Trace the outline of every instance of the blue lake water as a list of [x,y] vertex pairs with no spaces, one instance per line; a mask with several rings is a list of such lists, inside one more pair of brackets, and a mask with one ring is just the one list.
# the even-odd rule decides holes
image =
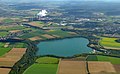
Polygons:
[[45,41],[41,42],[36,46],[40,49],[37,51],[37,56],[42,55],[49,55],[64,56],[72,56],[76,54],[87,53],[91,52],[93,50],[86,45],[89,43],[89,40],[85,38],[71,38],[69,39],[57,40],[49,41]]

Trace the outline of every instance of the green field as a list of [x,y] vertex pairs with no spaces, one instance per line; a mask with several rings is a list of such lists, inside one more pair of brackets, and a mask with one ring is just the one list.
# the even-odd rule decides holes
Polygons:
[[5,43],[0,42],[0,48],[3,48],[5,44]]
[[48,32],[48,34],[58,35],[58,36],[62,37],[66,37],[71,36],[69,33],[61,30],[56,30]]
[[4,56],[3,55],[11,50],[11,48],[0,48],[0,56]]
[[3,37],[8,35],[10,33],[8,32],[0,32],[0,37],[2,37],[3,35]]
[[25,35],[20,36],[20,38],[29,38],[37,36],[39,36],[45,33],[43,30],[35,30],[37,31],[33,31],[29,33],[23,34]]
[[10,31],[13,30],[22,30],[27,28],[25,26],[21,26],[19,25],[17,26],[10,26],[6,27],[4,26],[0,26],[0,30]]
[[111,57],[103,56],[97,56],[99,62],[100,61],[109,61],[113,64],[120,64],[120,58]]
[[14,47],[17,48],[25,48],[26,46],[26,44],[24,43],[16,43]]
[[37,21],[35,22],[41,25],[45,24],[46,23],[39,21]]
[[1,22],[8,23],[14,22],[14,20],[7,18],[9,19],[5,19]]
[[59,30],[55,30],[48,32],[43,31],[45,30],[33,30],[33,31],[22,36],[20,37],[23,38],[29,38],[37,36],[41,36],[39,37],[46,39],[40,35],[45,34],[56,35],[62,37],[68,37],[72,35],[67,32]]
[[60,30],[55,30],[47,32],[43,31],[45,30],[40,30],[36,29],[35,31],[33,28],[32,32],[24,34],[25,35],[20,36],[20,38],[29,38],[37,36],[41,37],[39,38],[48,39],[42,36],[44,34],[56,35],[60,37],[66,37],[73,36],[67,32]]
[[111,62],[113,64],[120,64],[120,58],[112,57],[106,56],[96,55],[98,56],[94,55],[90,55],[89,57],[88,55],[87,61],[104,61]]
[[26,46],[26,44],[25,43],[21,43],[17,42],[19,43],[10,43],[9,47],[14,48],[12,47],[17,48],[25,48]]
[[98,60],[96,55],[91,55],[87,57],[87,61],[97,61]]
[[114,40],[117,40],[117,38],[102,38],[100,41],[100,45],[104,47],[111,47],[116,48],[120,48],[120,43],[118,43]]
[[12,31],[10,30],[22,30],[26,28],[25,26],[13,26],[15,27],[11,27],[6,30]]
[[0,42],[0,56],[2,56],[6,53],[10,51],[12,48],[8,47],[6,48],[4,47],[5,43]]
[[56,74],[57,69],[58,65],[56,64],[34,64],[28,68],[23,74]]
[[4,47],[6,43],[0,42],[0,56],[2,56],[8,52],[14,47],[15,48],[22,48],[26,47],[26,44],[24,43],[11,43],[7,46],[9,47]]
[[38,58],[36,61],[37,63],[44,64],[56,64],[60,61],[56,58],[48,57],[40,57],[42,58]]
[[56,74],[58,66],[58,61],[60,61],[56,58],[48,57],[40,57],[42,58],[38,58],[35,63],[26,70],[23,74]]

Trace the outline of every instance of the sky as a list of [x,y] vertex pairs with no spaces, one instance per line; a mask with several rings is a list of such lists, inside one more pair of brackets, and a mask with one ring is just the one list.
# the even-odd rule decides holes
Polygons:
[[[53,0],[56,1],[98,1],[111,2],[120,2],[120,0]],[[42,1],[40,0],[0,0],[0,1],[9,2],[35,2]],[[52,0],[46,0],[48,1],[54,1]],[[41,0],[43,1],[45,1],[45,0]]]

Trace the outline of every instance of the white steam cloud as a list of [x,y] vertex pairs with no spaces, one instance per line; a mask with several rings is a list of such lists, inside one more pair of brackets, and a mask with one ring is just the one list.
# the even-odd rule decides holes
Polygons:
[[37,15],[41,17],[42,17],[46,16],[48,12],[45,10],[41,10],[43,11],[40,11]]

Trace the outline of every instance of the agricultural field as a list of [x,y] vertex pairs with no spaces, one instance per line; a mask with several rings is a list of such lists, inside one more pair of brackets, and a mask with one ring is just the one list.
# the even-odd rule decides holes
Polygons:
[[[25,35],[20,36],[20,38],[32,38],[36,36],[41,37],[42,34],[44,34],[46,33],[42,30],[37,30],[39,29],[35,30],[34,30],[29,33],[23,34]],[[43,36],[42,38],[44,38]]]
[[12,47],[17,48],[25,48],[26,46],[26,44],[21,42],[22,43],[19,42],[17,43],[11,43],[10,42],[9,47],[14,48]]
[[9,27],[7,30],[9,31],[14,30],[22,30],[26,28],[27,27],[23,26],[18,25],[18,26]]
[[14,64],[18,61],[19,61],[26,51],[26,48],[14,48],[12,49],[7,53],[1,57],[0,58],[0,66],[7,67],[13,67]]
[[0,42],[0,57],[4,55],[4,54],[8,52],[13,48],[7,47],[3,47],[7,44],[5,43]]
[[41,37],[37,36],[29,38],[29,40],[34,41],[39,40],[43,40]]
[[57,69],[58,65],[56,64],[35,64],[37,63],[34,64],[27,69],[23,74],[56,74]]
[[[18,37],[23,38],[27,39],[25,38],[27,38],[33,41],[38,40],[42,40],[56,38],[61,38],[65,37],[74,36],[72,32],[72,35],[71,33],[60,30],[48,30],[48,31],[37,29],[32,29],[31,27],[31,32],[30,33],[26,33]],[[35,39],[36,38],[38,39]]]
[[20,18],[8,18],[0,17],[0,22],[4,23],[8,23],[19,22],[23,20]]
[[0,48],[3,48],[5,44],[6,43],[0,42]]
[[57,58],[45,57],[40,57],[42,58],[38,58],[36,61],[37,63],[42,64],[58,64],[59,60]]
[[62,37],[66,37],[73,36],[69,33],[61,30],[53,30],[46,32],[49,34],[56,35]]
[[87,57],[87,61],[97,61],[98,60],[96,55],[90,55]]
[[0,68],[0,70],[1,74],[9,74],[9,73],[11,69]]
[[40,35],[48,39],[52,39],[55,38],[55,37],[48,34],[42,34],[44,35]]
[[88,67],[90,74],[115,74],[116,72],[116,71],[113,65],[109,62],[97,62],[89,61],[88,63]]
[[7,23],[11,23],[15,21],[14,20],[9,18],[5,19],[1,22]]
[[102,61],[111,62],[113,64],[120,64],[120,58],[112,57],[106,56],[94,55],[90,55],[89,57],[88,55],[87,61]]
[[45,23],[38,21],[33,22],[27,23],[30,24],[32,26],[41,27],[45,25]]
[[26,44],[24,43],[6,43],[0,42],[0,56],[2,56],[7,53],[13,48],[25,48],[26,46]]
[[8,35],[10,33],[5,31],[4,32],[0,32],[0,37],[4,37]]
[[[19,36],[17,37],[24,39],[28,39],[32,41],[41,40],[49,39],[56,38],[62,38],[66,37],[75,36],[76,34],[72,32],[68,32],[60,30],[55,29],[57,30],[51,30],[45,31],[47,30],[38,29],[30,27],[29,27],[22,25],[14,24],[10,24],[12,25],[4,26],[6,25],[0,26],[0,30],[4,30],[4,32],[0,32],[0,36],[3,37],[1,36],[5,36],[12,33],[15,34],[13,33],[18,33]],[[31,25],[33,25],[41,27],[47,25],[49,25],[44,23],[45,22],[36,21],[34,22],[30,22]]]
[[100,42],[100,45],[107,49],[107,48],[110,49],[120,49],[120,43],[119,43],[114,40],[117,40],[117,38],[104,38],[104,37],[100,40],[99,44]]
[[11,50],[11,48],[0,48],[0,57],[3,56],[3,55]]
[[17,25],[13,25],[15,26],[12,25],[10,26],[0,26],[0,30],[10,31],[15,30],[22,30],[27,28],[25,26]]
[[23,74],[56,74],[58,66],[58,61],[60,61],[56,58],[48,57],[40,57],[42,58],[38,58],[35,63],[26,70]]
[[59,64],[58,74],[87,74],[86,69],[86,65],[85,61],[73,61],[69,60],[71,61],[67,60],[61,60]]

